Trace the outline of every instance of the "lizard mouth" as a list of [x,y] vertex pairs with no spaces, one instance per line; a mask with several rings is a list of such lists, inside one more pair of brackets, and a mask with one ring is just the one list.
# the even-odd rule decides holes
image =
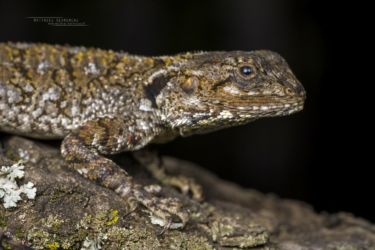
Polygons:
[[238,103],[232,104],[223,104],[221,110],[215,110],[215,113],[196,113],[190,121],[189,126],[181,126],[179,129],[179,135],[186,136],[193,134],[202,134],[220,129],[244,124],[262,118],[269,117],[284,116],[292,114],[302,110],[304,106],[304,97],[300,98],[296,98],[287,100],[283,99],[258,99],[256,103],[242,103],[242,105],[238,105]]
[[286,101],[284,100],[276,100],[269,102],[260,102],[252,104],[245,106],[239,106],[236,108],[240,118],[258,118],[263,117],[284,116],[289,115],[297,112],[302,110],[304,106],[304,98],[297,98],[299,99],[294,99]]
[[264,105],[255,105],[248,107],[248,111],[253,112],[259,112],[260,116],[264,117],[271,116],[280,116],[289,115],[293,113],[295,113],[302,110],[304,106],[304,98],[293,101],[284,103],[276,103]]
[[258,98],[254,100],[247,100],[247,99],[235,102],[231,102],[223,103],[224,106],[231,109],[243,110],[245,112],[252,111],[256,111],[260,113],[263,111],[273,111],[286,110],[293,109],[297,107],[303,107],[305,101],[305,97],[292,98],[288,99],[280,98],[272,98],[266,97],[268,98]]

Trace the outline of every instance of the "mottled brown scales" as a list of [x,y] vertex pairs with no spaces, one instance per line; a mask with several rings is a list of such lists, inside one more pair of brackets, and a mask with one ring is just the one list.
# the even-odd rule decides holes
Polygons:
[[[11,44],[0,44],[0,70],[1,74],[0,89],[0,114],[1,120],[0,125],[3,130],[40,138],[62,138],[85,121],[98,117],[122,115],[123,116],[138,109],[140,95],[134,93],[143,91],[138,83],[142,73],[153,68],[153,59],[131,56],[121,53],[96,49],[88,49],[81,47],[70,47],[45,45]],[[4,111],[17,109],[14,113]]]
[[188,220],[188,214],[171,200],[156,198],[137,185],[127,173],[113,162],[101,155],[137,150],[152,142],[164,142],[172,139],[179,135],[185,136],[243,124],[260,118],[286,115],[302,110],[305,97],[305,91],[281,56],[271,51],[250,51],[184,53],[173,56],[145,57],[99,49],[42,44],[10,43],[0,43],[0,130],[6,132],[38,138],[63,138],[62,154],[69,164],[86,177],[114,190],[125,198],[131,198],[145,206],[155,218],[159,218],[158,224],[173,227],[183,226]]

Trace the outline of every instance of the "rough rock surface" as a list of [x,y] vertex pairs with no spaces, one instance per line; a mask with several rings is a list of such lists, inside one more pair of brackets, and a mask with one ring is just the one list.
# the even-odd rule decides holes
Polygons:
[[[218,178],[199,167],[187,162],[168,157],[163,157],[163,163],[170,173],[178,173],[194,179],[203,186],[205,197],[204,202],[198,202],[171,187],[162,185],[161,195],[178,197],[182,204],[191,214],[191,220],[184,229],[162,231],[162,228],[151,223],[150,215],[141,207],[134,211],[128,211],[126,202],[112,191],[92,183],[66,167],[60,155],[58,147],[17,137],[10,137],[1,141],[4,145],[0,157],[0,166],[8,166],[21,159],[25,161],[25,176],[18,184],[32,182],[38,190],[35,199],[25,199],[17,203],[17,207],[6,209],[0,204],[0,249],[219,249],[342,249],[375,249],[375,225],[346,213],[330,214],[317,214],[307,205],[300,202],[281,199],[272,195],[265,195],[253,190],[246,190]],[[136,180],[147,185],[161,185],[150,174],[127,154],[116,156],[116,161],[121,165],[126,167]]]

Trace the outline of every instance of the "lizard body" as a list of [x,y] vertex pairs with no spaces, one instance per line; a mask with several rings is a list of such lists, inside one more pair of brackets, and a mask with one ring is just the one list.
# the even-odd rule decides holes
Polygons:
[[[115,190],[124,197],[133,196],[159,217],[166,218],[166,212],[152,207],[151,200],[133,181],[131,177],[114,163],[101,155],[137,150],[152,142],[164,142],[172,139],[179,135],[184,136],[206,132],[246,123],[260,118],[286,115],[302,110],[305,97],[305,91],[283,58],[276,53],[268,51],[203,52],[154,57],[135,56],[124,53],[90,48],[40,44],[14,43],[0,43],[0,131],[43,139],[62,138],[62,155],[71,165],[85,176]],[[182,221],[186,223],[186,216],[178,214]],[[177,213],[174,207],[169,213]]]

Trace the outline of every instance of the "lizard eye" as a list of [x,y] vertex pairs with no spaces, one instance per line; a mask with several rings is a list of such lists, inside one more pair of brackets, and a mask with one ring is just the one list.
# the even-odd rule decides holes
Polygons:
[[199,79],[196,77],[194,76],[187,79],[187,80],[181,83],[181,87],[185,93],[190,94],[194,93],[198,87],[199,83]]
[[254,77],[255,75],[255,70],[253,66],[249,65],[244,65],[240,66],[238,70],[239,72],[239,74],[243,79],[248,80]]

